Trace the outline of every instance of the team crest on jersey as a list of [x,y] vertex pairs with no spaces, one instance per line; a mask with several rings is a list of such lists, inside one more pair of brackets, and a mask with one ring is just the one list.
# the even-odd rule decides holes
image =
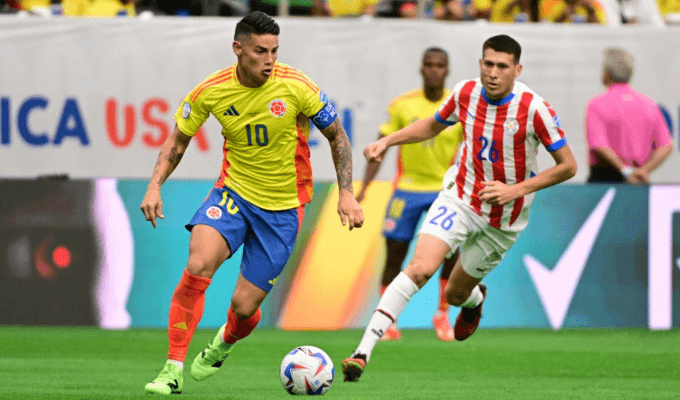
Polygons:
[[211,206],[211,207],[207,209],[206,214],[209,218],[215,220],[219,219],[222,215],[222,211],[219,207],[215,206]]
[[269,113],[273,116],[278,118],[283,116],[285,113],[287,109],[286,103],[283,100],[279,99],[275,99],[270,102],[268,107]]
[[397,225],[395,220],[391,218],[386,218],[384,222],[384,230],[387,232],[391,232],[395,230]]
[[191,111],[191,107],[189,103],[185,101],[182,107],[182,116],[185,120],[186,119],[190,116]]
[[517,133],[519,129],[519,123],[517,119],[513,118],[509,118],[507,119],[506,119],[503,126],[505,135],[506,134],[511,134],[513,135]]

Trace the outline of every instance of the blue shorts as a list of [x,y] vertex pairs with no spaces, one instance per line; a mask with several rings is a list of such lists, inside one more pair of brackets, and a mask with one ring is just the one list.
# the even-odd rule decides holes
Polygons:
[[437,198],[439,192],[417,192],[405,191],[397,189],[393,193],[388,205],[384,219],[383,230],[383,234],[385,238],[401,242],[410,242],[414,236],[417,227],[423,213],[428,211],[430,206]]
[[222,188],[214,187],[210,192],[208,196],[186,227],[190,232],[194,225],[203,224],[215,228],[228,242],[232,255],[243,245],[243,255],[240,268],[241,273],[245,279],[262,289],[269,292],[286,264],[295,244],[299,229],[303,207],[280,211],[270,211],[262,209],[250,203],[228,188]]

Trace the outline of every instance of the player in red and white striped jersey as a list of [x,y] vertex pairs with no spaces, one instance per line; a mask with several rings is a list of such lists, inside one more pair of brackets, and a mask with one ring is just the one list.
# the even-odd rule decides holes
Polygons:
[[[462,309],[453,328],[456,340],[464,340],[474,333],[479,323],[487,288],[481,281],[502,259],[528,221],[528,208],[536,191],[565,181],[576,174],[576,162],[568,145],[556,114],[542,98],[522,83],[514,81],[522,72],[520,44],[507,35],[498,35],[485,40],[480,66],[480,79],[461,81],[434,116],[414,123],[367,146],[364,153],[368,160],[381,160],[387,147],[431,139],[449,126],[460,122],[464,130],[464,145],[460,162],[449,169],[444,179],[444,187],[431,207],[420,230],[414,254],[407,268],[394,279],[383,295],[356,351],[341,363],[346,381],[356,381],[361,375],[380,336],[398,316],[411,298],[434,274],[444,259],[460,246],[461,255],[449,278],[446,290],[447,302]],[[542,144],[554,158],[556,165],[539,173],[536,169],[536,154]]]
[[493,227],[505,230],[521,231],[528,223],[528,208],[533,199],[533,192],[501,205],[493,205],[480,199],[480,191],[490,182],[495,181],[508,185],[520,183],[536,175],[536,161],[537,147],[540,143],[551,153],[567,145],[558,117],[549,105],[538,95],[522,83],[516,81],[511,93],[496,101],[489,97],[481,79],[460,82],[435,115],[436,120],[445,125],[453,125],[460,120],[465,132],[465,146],[459,164],[449,170],[444,180],[444,187],[455,186],[457,197],[470,206],[474,212],[482,216]]

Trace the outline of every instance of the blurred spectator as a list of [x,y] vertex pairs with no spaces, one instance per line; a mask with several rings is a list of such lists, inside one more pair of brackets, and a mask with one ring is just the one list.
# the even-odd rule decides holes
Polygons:
[[624,24],[635,24],[639,23],[638,14],[633,0],[618,0],[619,10],[620,10],[621,22]]
[[515,22],[520,23],[537,21],[537,2],[528,0],[497,0],[492,6],[490,18],[491,22],[498,23],[510,23]]
[[[621,24],[639,24],[663,27],[665,24],[657,4],[657,0],[600,0],[605,7],[611,6],[612,13],[607,15],[619,13]],[[613,18],[609,21],[613,22]]]
[[222,1],[218,0],[175,0],[171,1],[163,0],[137,0],[135,3],[137,14],[140,14],[145,11],[149,11],[156,15],[200,16],[201,15],[230,15],[234,14],[229,10],[229,6]]
[[433,16],[435,19],[456,21],[467,21],[479,19],[490,19],[493,4],[493,0],[443,0],[435,3],[433,10]]
[[375,17],[377,10],[377,6],[380,0],[329,0],[329,5],[334,17],[366,16]]
[[0,0],[0,12],[3,13],[15,13],[19,10],[21,9],[21,4],[19,0]]
[[134,0],[21,0],[21,4],[22,8],[35,14],[46,16],[51,15],[62,15],[71,17],[78,16],[112,17],[119,16],[136,16]]
[[[377,6],[376,16],[380,17],[397,18],[409,18],[414,19],[418,17],[418,5],[417,0],[382,0]],[[432,0],[426,0],[425,11],[425,18],[431,18],[432,8]]]
[[591,99],[587,105],[586,116],[586,135],[589,151],[590,176],[587,182],[625,182],[637,184],[650,182],[649,174],[661,164],[672,152],[672,144],[669,130],[656,103],[650,98],[632,89],[628,84],[633,72],[633,57],[622,49],[610,48],[605,51],[602,76],[602,83],[607,87],[607,91]]
[[63,15],[62,9],[61,0],[18,0],[20,1],[9,2],[16,5],[18,3],[21,14],[39,15],[44,17],[59,16]]
[[[290,15],[297,16],[327,16],[329,17],[333,15],[327,0],[288,0],[288,11]],[[260,11],[272,16],[278,16],[279,3],[278,0],[249,0],[250,11]]]
[[22,10],[23,9],[29,11],[38,8],[49,8],[51,4],[51,0],[21,0],[20,2]]
[[85,15],[86,10],[92,5],[92,0],[62,0],[63,16],[81,16]]
[[595,0],[543,0],[541,3],[541,15],[542,19],[557,23],[591,23],[606,24],[606,18],[603,7]]
[[93,0],[91,5],[85,10],[83,16],[92,17],[123,17],[127,16],[132,17],[136,16],[135,4],[135,0]]
[[666,23],[673,25],[680,25],[680,0],[656,0],[659,10],[659,12]]
[[32,15],[37,15],[45,17],[49,17],[55,15],[61,15],[62,13],[60,1],[44,0],[20,0],[20,6],[23,13],[27,12]]

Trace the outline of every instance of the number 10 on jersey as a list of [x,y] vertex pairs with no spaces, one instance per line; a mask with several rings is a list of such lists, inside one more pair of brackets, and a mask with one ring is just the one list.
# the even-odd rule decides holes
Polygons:
[[246,125],[246,130],[248,145],[253,146],[253,137],[254,135],[255,143],[259,146],[266,146],[268,143],[268,133],[266,125],[258,124],[251,128],[251,125]]

